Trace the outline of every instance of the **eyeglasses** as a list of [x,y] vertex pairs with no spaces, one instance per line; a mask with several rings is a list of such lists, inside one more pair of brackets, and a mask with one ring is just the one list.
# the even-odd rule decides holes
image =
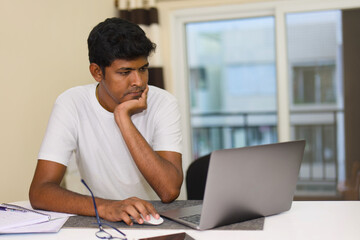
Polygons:
[[[100,220],[96,205],[95,198],[91,190],[84,180],[82,178],[81,181],[89,191],[91,194],[94,206],[97,221],[99,228],[99,232],[98,230],[95,234],[98,238],[103,239],[118,239],[127,240],[126,235],[122,232],[116,228],[106,223],[102,223]],[[104,225],[110,227],[116,231],[116,232],[120,233],[123,237],[117,237],[112,236],[109,232],[105,231],[103,227]]]

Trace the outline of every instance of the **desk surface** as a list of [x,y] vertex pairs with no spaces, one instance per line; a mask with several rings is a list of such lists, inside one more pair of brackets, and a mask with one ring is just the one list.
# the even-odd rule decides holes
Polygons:
[[[265,221],[264,230],[260,231],[228,230],[212,230],[206,231],[186,230],[189,235],[195,239],[292,239],[333,239],[356,240],[360,239],[360,201],[323,201],[297,202],[295,201],[289,211],[274,216],[266,217]],[[30,234],[8,235],[0,235],[0,239],[43,239],[50,240],[55,239],[59,240],[78,239],[97,239],[95,236],[96,228],[90,228],[85,229],[79,228],[63,228],[58,233],[46,234]],[[185,230],[165,230],[126,229],[125,231],[129,240],[180,232]]]

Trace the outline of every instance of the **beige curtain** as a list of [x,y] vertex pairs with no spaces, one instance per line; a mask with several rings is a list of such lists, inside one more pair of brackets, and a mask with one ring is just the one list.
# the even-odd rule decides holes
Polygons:
[[163,70],[163,66],[161,56],[160,29],[158,18],[158,13],[155,0],[117,0],[117,6],[119,10],[119,17],[135,23],[140,25],[140,26],[145,32],[148,38],[153,42],[157,44],[156,52],[149,59],[150,63],[149,74],[149,84],[162,88],[164,88]]

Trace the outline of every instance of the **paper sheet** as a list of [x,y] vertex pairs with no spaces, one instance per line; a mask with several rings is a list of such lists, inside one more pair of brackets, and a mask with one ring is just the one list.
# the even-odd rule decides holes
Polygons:
[[68,217],[64,218],[60,218],[46,222],[35,224],[24,226],[22,227],[12,228],[0,231],[0,236],[1,234],[20,233],[45,233],[58,232],[64,224],[67,221]]
[[[73,215],[74,214],[69,214],[56,212],[44,211],[40,210],[36,210],[36,211],[41,212],[47,214],[51,216],[51,220],[46,222],[19,227],[3,230],[0,231],[0,236],[1,234],[18,233],[41,233],[58,232],[71,215],[72,217]],[[18,202],[12,203],[29,209],[33,209],[29,201],[24,201],[20,202]]]
[[0,211],[0,231],[2,231],[10,228],[21,227],[27,225],[36,224],[49,221],[49,216],[44,215],[31,212],[27,211],[28,212],[10,211]]

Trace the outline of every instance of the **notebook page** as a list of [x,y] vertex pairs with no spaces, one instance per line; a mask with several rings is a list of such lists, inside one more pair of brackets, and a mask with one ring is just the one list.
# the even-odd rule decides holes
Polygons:
[[8,211],[0,211],[0,230],[4,230],[10,228],[18,227],[23,226],[39,223],[49,221],[49,216],[43,215],[28,211],[29,212]]

